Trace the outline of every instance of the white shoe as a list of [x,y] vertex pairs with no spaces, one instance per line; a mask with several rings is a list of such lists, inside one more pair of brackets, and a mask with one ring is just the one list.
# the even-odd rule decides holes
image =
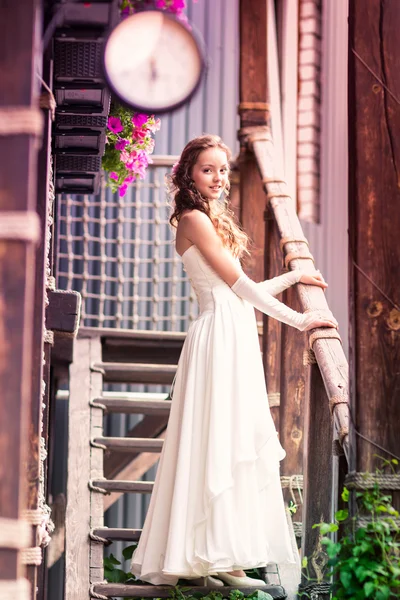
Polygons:
[[203,586],[213,588],[219,587],[223,587],[225,585],[224,584],[221,580],[216,578],[212,576],[207,576],[205,577],[201,577],[193,579],[188,579],[189,583],[196,586]]
[[255,587],[260,586],[267,586],[266,582],[263,580],[255,579],[247,576],[241,577],[236,577],[224,572],[218,572],[217,574],[218,578],[229,585],[234,586],[251,586]]

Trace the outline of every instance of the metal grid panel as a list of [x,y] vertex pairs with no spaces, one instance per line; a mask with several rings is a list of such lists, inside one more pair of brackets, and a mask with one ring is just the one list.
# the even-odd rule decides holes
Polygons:
[[73,289],[82,293],[82,325],[91,326],[172,331],[185,331],[198,312],[195,296],[191,289],[180,258],[175,251],[172,229],[168,221],[170,210],[167,201],[164,180],[166,166],[155,160],[156,165],[149,169],[146,180],[136,182],[130,189],[125,197],[121,198],[103,186],[99,196],[85,196],[63,195],[58,198],[58,237],[57,241],[58,285],[61,289]]

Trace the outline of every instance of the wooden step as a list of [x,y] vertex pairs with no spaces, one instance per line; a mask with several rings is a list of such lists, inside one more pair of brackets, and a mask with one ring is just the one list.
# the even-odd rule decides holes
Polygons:
[[163,440],[161,439],[138,438],[116,437],[97,437],[93,440],[96,444],[100,444],[104,446],[109,450],[115,450],[121,452],[161,452],[163,445]]
[[103,375],[103,381],[114,383],[160,384],[171,385],[177,368],[177,364],[156,364],[134,363],[119,363],[99,362],[92,365],[92,370],[101,372]]
[[[91,592],[109,597],[134,598],[171,598],[172,586],[164,585],[132,585],[108,583],[93,584]],[[227,586],[212,588],[200,586],[191,586],[185,583],[185,587],[181,590],[184,595],[192,595],[194,592],[200,596],[205,596],[211,591],[222,593],[224,598],[229,597],[229,594],[235,590],[239,590],[245,595],[249,595],[258,590],[268,593],[276,600],[285,600],[287,597],[283,587],[275,585],[267,585],[258,587],[246,586],[241,586],[237,587]]]
[[96,480],[91,483],[95,486],[110,492],[145,493],[152,493],[154,482],[136,481],[112,480]]
[[171,401],[166,399],[166,394],[136,394],[132,393],[128,394],[114,394],[113,396],[105,395],[94,399],[93,402],[101,405],[105,407],[107,413],[141,414],[148,415],[168,415],[171,407]]
[[111,528],[99,528],[92,530],[92,533],[97,536],[111,541],[128,541],[135,542],[139,541],[142,530],[140,529]]

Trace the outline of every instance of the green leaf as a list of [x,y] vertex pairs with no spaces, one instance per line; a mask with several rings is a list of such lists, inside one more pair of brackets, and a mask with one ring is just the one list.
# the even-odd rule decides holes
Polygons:
[[341,571],[340,574],[340,580],[342,584],[346,589],[350,587],[351,583],[352,577],[351,573],[347,571]]
[[123,556],[125,560],[130,560],[132,557],[133,553],[137,546],[137,543],[126,547],[122,552]]
[[341,522],[346,520],[348,518],[349,514],[348,510],[346,509],[344,510],[340,510],[335,513],[335,517],[337,521]]
[[363,587],[365,595],[367,598],[370,597],[375,590],[375,584],[372,582],[366,582]]
[[307,556],[304,556],[302,560],[302,568],[306,568],[308,564],[308,560]]
[[349,500],[350,495],[349,491],[345,486],[342,492],[341,497],[344,502],[348,502]]

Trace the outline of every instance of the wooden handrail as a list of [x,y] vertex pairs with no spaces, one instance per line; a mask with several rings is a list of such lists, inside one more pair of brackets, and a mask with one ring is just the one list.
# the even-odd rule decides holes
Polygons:
[[[280,246],[284,253],[285,265],[302,269],[306,272],[314,272],[313,258],[310,252],[299,219],[291,203],[286,184],[281,178],[275,164],[273,140],[269,129],[266,125],[242,128],[239,132],[240,143],[253,153],[262,179],[265,191],[281,237]],[[334,425],[340,443],[349,461],[349,445],[348,436],[350,415],[348,401],[348,365],[337,330],[326,328],[317,328],[309,332],[309,343],[317,361],[328,397]],[[324,293],[320,287],[300,284],[297,287],[302,310],[330,310]]]

